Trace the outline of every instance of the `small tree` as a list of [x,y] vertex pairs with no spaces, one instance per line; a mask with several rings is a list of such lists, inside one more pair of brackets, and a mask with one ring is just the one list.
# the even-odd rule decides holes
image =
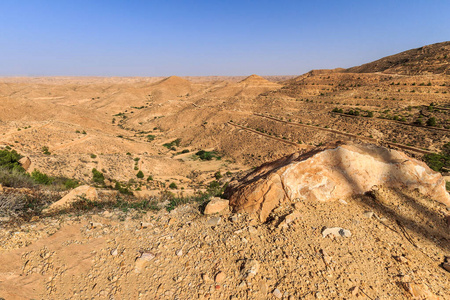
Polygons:
[[432,117],[428,119],[426,123],[428,127],[429,126],[436,126],[437,124],[435,117]]

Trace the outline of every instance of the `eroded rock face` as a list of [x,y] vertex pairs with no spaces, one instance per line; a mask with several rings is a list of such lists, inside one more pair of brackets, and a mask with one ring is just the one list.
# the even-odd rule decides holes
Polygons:
[[362,145],[338,142],[301,155],[296,153],[271,163],[262,165],[238,184],[230,187],[226,193],[234,210],[238,212],[242,211],[259,214],[261,221],[265,221],[272,210],[283,202],[292,201],[296,199],[316,201],[330,201],[347,197],[353,194],[362,194],[370,190],[375,186],[381,186],[412,189],[418,189],[421,193],[450,206],[450,196],[445,188],[445,182],[442,176],[428,167],[425,163],[409,157],[404,153],[390,149],[370,144]]

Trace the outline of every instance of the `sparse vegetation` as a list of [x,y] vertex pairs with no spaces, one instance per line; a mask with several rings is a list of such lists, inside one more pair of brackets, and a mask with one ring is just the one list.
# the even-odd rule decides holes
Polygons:
[[93,168],[92,171],[92,181],[96,183],[104,185],[103,184],[105,179],[103,173],[102,173],[95,168]]
[[175,146],[178,147],[180,145],[181,141],[182,140],[178,138],[178,139],[172,141],[168,143],[163,144],[163,146],[167,148],[172,150],[176,150]]
[[46,155],[51,155],[50,151],[49,153],[49,148],[47,146],[43,146],[42,149],[42,153]]
[[445,169],[450,170],[450,142],[444,145],[442,150],[441,153],[437,153],[427,154],[423,157],[424,160],[430,168],[434,170],[434,171],[441,172]]
[[221,158],[215,151],[209,151],[201,150],[197,152],[196,151],[195,155],[202,160],[207,160],[207,161],[211,160],[215,158],[218,160],[222,159]]

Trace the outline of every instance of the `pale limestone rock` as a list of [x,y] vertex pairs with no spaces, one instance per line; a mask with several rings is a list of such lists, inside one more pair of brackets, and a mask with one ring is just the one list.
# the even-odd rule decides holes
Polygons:
[[230,205],[235,212],[242,212],[257,213],[261,221],[265,221],[272,210],[282,203],[292,202],[296,199],[303,201],[330,201],[345,198],[355,194],[362,194],[379,186],[384,186],[393,188],[418,189],[421,193],[450,206],[450,196],[445,188],[445,182],[442,176],[428,167],[425,163],[409,157],[402,152],[370,144],[361,145],[348,142],[346,143],[334,143],[302,155],[296,153],[271,163],[264,164],[249,175],[239,184],[230,186],[226,193],[230,200]]
[[404,288],[413,298],[418,299],[423,299],[434,300],[440,299],[430,291],[426,285],[407,282],[403,282],[402,284]]
[[29,157],[23,157],[18,161],[21,166],[26,170],[24,171],[28,171],[28,170],[31,164],[31,161]]
[[215,282],[220,283],[224,281],[226,277],[226,274],[225,273],[221,271],[221,272],[218,273],[215,277]]
[[245,265],[242,271],[244,278],[250,279],[252,278],[258,273],[260,266],[259,262],[255,260],[248,260],[245,264]]
[[46,213],[52,211],[61,210],[59,209],[69,208],[71,204],[75,202],[82,196],[92,201],[96,200],[98,199],[98,195],[96,189],[87,185],[83,185],[74,189],[65,196],[56,202],[51,204],[48,209],[42,212]]
[[216,214],[214,213],[219,213],[229,208],[229,200],[222,199],[217,197],[214,197],[206,206],[204,212],[205,215]]

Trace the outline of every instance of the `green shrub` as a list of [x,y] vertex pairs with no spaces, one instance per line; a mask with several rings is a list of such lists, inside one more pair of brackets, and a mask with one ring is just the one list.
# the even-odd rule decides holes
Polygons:
[[434,170],[439,172],[443,171],[443,168],[449,169],[450,167],[450,142],[444,145],[442,151],[438,154],[439,153],[425,154],[423,158],[424,160],[430,168]]
[[93,159],[97,158],[97,155],[93,154],[92,154],[89,156]]
[[96,168],[93,168],[92,171],[93,176],[92,178],[93,182],[101,184],[104,184],[104,178],[105,180],[103,173],[99,172]]
[[35,169],[31,174],[32,179],[37,183],[40,184],[49,185],[53,183],[54,180],[55,179],[45,174],[40,172],[39,170]]
[[118,191],[123,194],[130,195],[134,194],[127,188],[129,187],[124,187],[118,182],[116,182],[115,185],[114,189]]
[[144,178],[144,173],[141,171],[139,171],[136,175],[136,177],[140,179]]
[[176,183],[172,182],[169,186],[170,189],[177,189],[177,187]]
[[163,146],[169,149],[173,150],[174,148],[179,146],[181,142],[181,139],[179,138],[177,139],[172,141],[168,143],[163,144]]
[[436,118],[434,117],[432,117],[428,119],[426,123],[428,127],[429,126],[435,126],[437,125]]
[[194,154],[197,156],[202,160],[209,160],[207,161],[214,159],[212,158],[217,158],[215,159],[219,160],[221,159],[220,155],[219,157],[215,151],[209,151],[201,150]]
[[19,160],[23,157],[14,150],[9,151],[7,150],[0,150],[0,166],[1,168],[5,168],[9,170],[15,170],[20,172],[24,172],[25,171],[21,165],[20,166]]
[[154,140],[156,137],[155,135],[147,135],[147,139],[149,142]]
[[47,146],[43,146],[42,149],[43,154],[48,155],[52,154],[49,152],[49,148]]
[[222,175],[220,171],[217,171],[214,175],[214,177],[218,180],[222,178]]
[[147,182],[152,181],[153,181],[153,179],[152,175],[149,175],[147,178]]

